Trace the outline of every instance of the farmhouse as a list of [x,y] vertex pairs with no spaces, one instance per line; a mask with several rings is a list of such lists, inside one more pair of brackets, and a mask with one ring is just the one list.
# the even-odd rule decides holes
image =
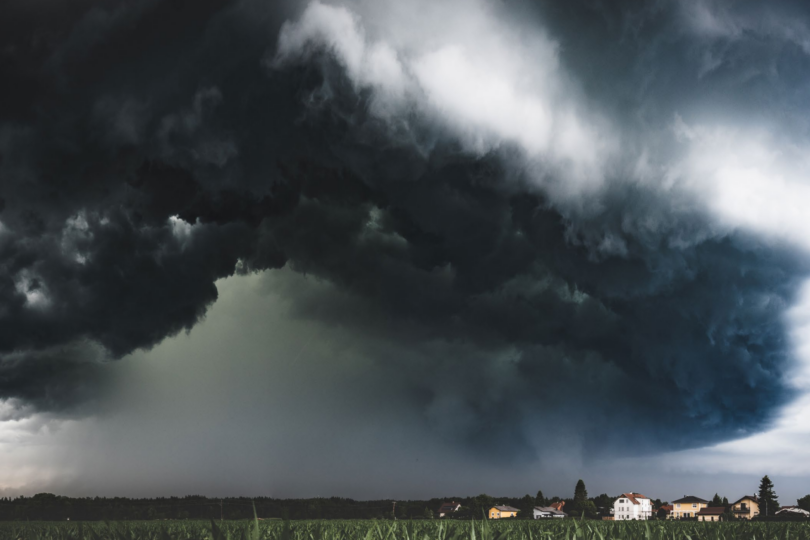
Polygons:
[[675,519],[695,517],[700,510],[708,507],[709,502],[698,497],[692,496],[685,496],[682,498],[672,502],[674,508],[672,512],[671,517]]
[[614,503],[614,510],[613,515],[615,521],[628,520],[646,520],[651,518],[652,514],[652,503],[649,497],[635,492],[627,492],[618,497]]
[[567,516],[567,514],[563,512],[552,507],[533,507],[533,519],[558,518],[563,518]]
[[702,509],[696,514],[699,521],[723,521],[723,515],[725,512],[725,507],[707,507]]
[[759,499],[755,496],[745,496],[731,504],[731,512],[736,518],[749,520],[758,515],[759,515]]
[[439,508],[438,513],[439,519],[450,513],[457,512],[461,508],[461,504],[454,501],[452,502],[444,502]]
[[500,519],[505,518],[516,517],[518,509],[508,506],[493,506],[489,511],[489,519]]

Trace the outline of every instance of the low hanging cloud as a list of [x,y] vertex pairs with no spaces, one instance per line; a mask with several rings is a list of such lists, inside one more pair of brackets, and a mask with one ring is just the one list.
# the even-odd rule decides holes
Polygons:
[[[21,33],[5,33],[3,74],[31,86],[26,94],[9,93],[17,107],[0,112],[0,397],[19,403],[19,411],[82,411],[107,388],[102,365],[194,327],[219,296],[214,282],[229,275],[288,268],[329,284],[324,289],[287,291],[297,316],[350,331],[374,353],[380,385],[397,379],[403,406],[418,411],[436,435],[472,452],[493,451],[527,460],[538,455],[550,439],[543,414],[562,419],[582,452],[678,450],[733,438],[764,428],[795,392],[784,382],[792,363],[784,316],[809,269],[795,230],[802,218],[789,212],[774,236],[769,228],[784,201],[805,188],[770,188],[775,169],[798,179],[792,153],[773,159],[771,138],[753,140],[722,113],[695,123],[701,104],[695,94],[677,95],[652,67],[657,54],[709,86],[720,68],[700,73],[688,27],[675,3],[659,12],[578,4],[556,11],[544,3],[424,3],[281,3],[208,1],[194,3],[146,1],[126,5],[87,3],[43,19],[15,4],[0,8],[51,36],[34,44]],[[608,39],[602,51],[585,40],[577,50],[573,21]],[[760,197],[774,208],[758,220],[741,209]],[[651,27],[676,44],[666,50],[648,47]],[[76,342],[94,349],[90,364],[75,356]],[[741,168],[759,172],[740,190]],[[764,149],[758,153],[734,142],[741,138]],[[605,62],[596,67],[585,60],[588,51]],[[54,380],[67,387],[53,394]]]

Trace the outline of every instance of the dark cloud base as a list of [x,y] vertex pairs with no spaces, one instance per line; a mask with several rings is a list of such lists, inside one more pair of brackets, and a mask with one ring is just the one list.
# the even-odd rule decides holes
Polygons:
[[[436,373],[408,378],[413,405],[435,411],[437,432],[451,432],[462,447],[531,456],[542,414],[552,412],[576,427],[586,451],[609,448],[638,452],[693,447],[739,436],[764,427],[778,407],[792,398],[783,381],[792,360],[783,317],[807,271],[806,261],[739,233],[717,234],[702,213],[674,211],[668,201],[641,186],[618,187],[605,194],[601,211],[580,215],[555,206],[515,167],[508,147],[484,156],[466,154],[447,134],[427,120],[414,119],[414,130],[437,141],[428,157],[391,137],[386,126],[369,114],[369,96],[355,90],[328,54],[300,67],[272,71],[263,63],[282,22],[295,11],[258,2],[144,2],[76,2],[69,8],[45,3],[35,12],[16,2],[1,8],[0,72],[6,81],[0,112],[0,395],[58,413],[84,406],[106,383],[97,363],[87,363],[59,347],[89,341],[114,359],[195,326],[218,296],[214,281],[232,274],[284,267],[323,278],[359,301],[351,312],[326,297],[300,304],[299,314],[397,343],[401,353],[379,359],[396,378],[420,355],[431,354]],[[464,423],[442,422],[443,414],[463,413]],[[636,225],[652,219],[658,224],[650,230]],[[621,251],[605,248],[620,241]]]

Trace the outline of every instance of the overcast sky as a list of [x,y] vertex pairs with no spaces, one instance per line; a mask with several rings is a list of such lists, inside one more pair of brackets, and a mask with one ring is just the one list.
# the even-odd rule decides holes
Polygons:
[[288,2],[204,0],[89,1],[13,0],[0,7],[0,348],[0,494],[47,491],[70,495],[226,495],[408,497],[543,493],[570,496],[579,477],[592,493],[637,491],[666,500],[686,494],[740,498],[769,473],[784,504],[806,494],[810,467],[810,157],[810,9],[801,2],[629,1],[455,0]]

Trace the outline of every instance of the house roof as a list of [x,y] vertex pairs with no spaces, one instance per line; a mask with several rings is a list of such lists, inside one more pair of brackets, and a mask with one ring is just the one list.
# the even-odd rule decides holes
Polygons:
[[737,504],[745,500],[750,500],[754,502],[759,503],[757,496],[750,496],[746,495],[741,498],[733,503],[731,504]]
[[461,506],[460,503],[452,502],[453,503],[443,502],[439,509],[439,512],[451,511],[455,511]]
[[695,496],[685,496],[682,498],[671,502],[674,503],[703,503],[708,504],[709,501],[700,498]]
[[661,510],[667,511],[671,511],[674,509],[673,505],[663,505],[658,509]]
[[801,508],[797,506],[787,506],[780,508],[781,509],[775,513],[789,512],[798,513],[806,515],[810,514],[808,511]]
[[724,507],[707,507],[701,509],[696,515],[710,515],[715,516],[724,514],[726,510]]
[[550,507],[560,511],[562,511],[562,510],[565,505],[565,501],[559,501],[561,502],[556,502],[551,504]]
[[623,493],[619,498],[627,498],[635,505],[641,504],[640,499],[648,499],[650,498],[638,493],[631,492],[627,493]]
[[501,506],[494,506],[494,508],[502,512],[517,512],[520,510],[510,506],[506,506],[505,505]]
[[539,507],[533,507],[537,510],[557,515],[567,515],[565,513],[555,509],[556,508],[548,507],[541,507],[537,506]]

